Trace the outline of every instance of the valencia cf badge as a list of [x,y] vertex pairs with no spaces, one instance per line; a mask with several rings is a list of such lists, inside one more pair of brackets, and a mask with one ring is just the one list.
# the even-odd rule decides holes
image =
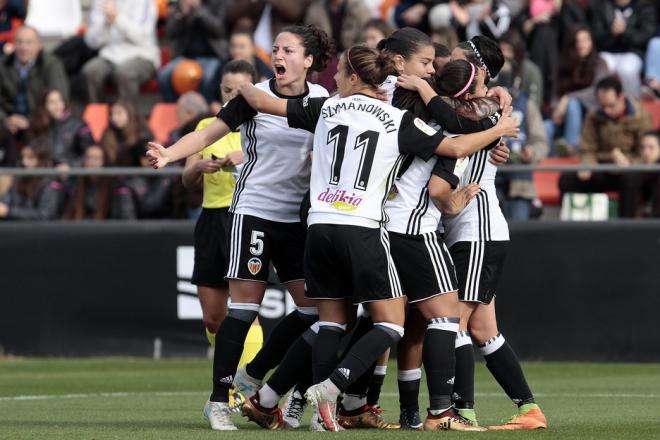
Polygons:
[[262,263],[260,259],[258,258],[251,258],[247,263],[248,268],[249,272],[253,275],[255,275],[260,272],[260,271],[262,267]]

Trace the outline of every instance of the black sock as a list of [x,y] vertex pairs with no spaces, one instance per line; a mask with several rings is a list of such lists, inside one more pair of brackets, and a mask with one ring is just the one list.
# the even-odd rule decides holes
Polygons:
[[429,392],[430,410],[444,410],[452,406],[452,399],[451,399],[454,381],[456,360],[455,353],[456,338],[459,319],[452,317],[440,317],[431,319],[428,323],[423,349],[423,361],[426,373],[426,379]]
[[216,335],[216,343],[214,352],[213,371],[213,390],[209,400],[216,402],[228,402],[228,392],[233,382],[233,378],[243,351],[245,339],[256,314],[249,320],[234,317],[231,310],[222,322]]
[[367,405],[372,406],[378,405],[382,387],[385,379],[386,374],[376,374],[380,372],[377,371],[378,367],[374,367],[376,371],[372,373],[370,383],[369,381],[367,396]]
[[334,369],[339,361],[338,356],[338,351],[341,340],[345,332],[344,328],[326,325],[321,321],[316,342],[312,348],[313,383],[319,383],[326,379]]
[[[299,382],[303,387],[308,381],[311,385],[312,376],[311,372],[312,356],[312,347],[305,338],[303,333],[294,343],[288,351],[280,364],[270,377],[267,382],[270,387],[280,395],[284,395],[290,389]],[[302,392],[306,392],[306,387]],[[306,332],[310,332],[309,328]]]
[[377,364],[374,363],[354,382],[347,388],[346,393],[356,396],[366,396],[370,389],[370,383],[373,377],[373,373]]
[[291,345],[292,341],[294,341],[318,319],[318,315],[305,315],[296,310],[285,317],[273,330],[268,339],[252,361],[246,365],[246,370],[249,375],[256,379],[262,380],[269,371],[279,365]]
[[[359,316],[352,330],[341,355],[339,361],[343,360],[352,347],[365,335],[373,328],[373,322],[370,317]],[[352,383],[346,391],[346,393],[356,396],[363,396],[367,394],[369,389],[369,385],[375,368],[375,362],[365,373],[361,375],[359,379]]]
[[419,409],[419,393],[422,373],[421,368],[408,370],[400,370],[398,373],[398,386],[400,406],[401,409],[406,408],[417,410]]
[[456,338],[455,359],[456,359],[455,372],[455,378],[452,399],[457,409],[469,409],[474,408],[474,378],[475,364],[474,351],[471,339],[468,332],[464,331],[459,331]]
[[502,335],[498,335],[479,348],[486,361],[486,366],[510,399],[519,406],[530,403],[534,403],[534,398],[526,380],[519,361],[511,347],[506,341]]
[[350,350],[329,377],[339,390],[343,392],[367,370],[371,367],[382,354],[400,340],[403,335],[403,327],[392,325],[383,326],[385,325],[376,324],[373,329],[358,341]]

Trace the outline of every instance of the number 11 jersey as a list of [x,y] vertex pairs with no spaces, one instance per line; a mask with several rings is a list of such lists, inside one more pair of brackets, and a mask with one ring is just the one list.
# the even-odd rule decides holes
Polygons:
[[310,190],[311,207],[307,224],[344,224],[374,228],[380,227],[387,219],[384,208],[390,188],[405,154],[412,154],[427,160],[431,158],[444,137],[441,132],[437,132],[407,111],[403,111],[377,99],[361,94],[356,94],[343,98],[307,98],[288,101],[288,122],[291,127],[302,128],[314,133],[313,157]]

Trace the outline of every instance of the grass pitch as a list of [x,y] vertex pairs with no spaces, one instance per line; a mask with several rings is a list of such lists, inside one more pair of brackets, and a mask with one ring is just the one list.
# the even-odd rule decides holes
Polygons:
[[[114,358],[74,359],[0,360],[0,439],[96,439],[273,439],[308,439],[307,425],[297,432],[266,432],[235,415],[240,432],[223,433],[210,431],[202,417],[202,408],[208,395],[211,363],[207,360],[153,360]],[[618,364],[548,363],[525,363],[524,368],[529,382],[549,422],[549,430],[533,432],[435,433],[397,431],[352,431],[339,435],[354,439],[420,439],[435,436],[462,438],[476,436],[491,439],[660,439],[660,364]],[[482,425],[495,424],[513,414],[515,408],[482,365],[477,366],[477,414]],[[395,365],[390,365],[381,403],[387,420],[395,422],[398,418]],[[428,395],[423,391],[419,406],[425,408]]]

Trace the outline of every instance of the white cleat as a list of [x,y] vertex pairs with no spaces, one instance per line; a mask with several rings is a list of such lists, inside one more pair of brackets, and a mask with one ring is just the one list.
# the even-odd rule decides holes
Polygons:
[[283,418],[287,428],[294,429],[299,428],[302,420],[307,403],[304,397],[296,389],[290,393],[282,410]]
[[207,401],[204,407],[203,414],[209,423],[212,430],[225,431],[234,431],[238,429],[232,422],[230,414],[231,414],[228,403],[222,402],[215,402]]
[[249,375],[246,370],[246,366],[244,365],[236,371],[233,381],[233,385],[234,389],[243,395],[246,400],[251,398],[258,392],[262,385],[262,381],[254,378]]
[[312,416],[310,423],[310,431],[315,432],[326,432],[326,430],[323,425],[323,422],[317,410],[315,410]]
[[337,395],[328,389],[325,381],[311,386],[305,393],[305,397],[308,403],[316,408],[317,417],[326,431],[335,432],[344,431],[345,429],[339,425],[336,418],[337,402]]

